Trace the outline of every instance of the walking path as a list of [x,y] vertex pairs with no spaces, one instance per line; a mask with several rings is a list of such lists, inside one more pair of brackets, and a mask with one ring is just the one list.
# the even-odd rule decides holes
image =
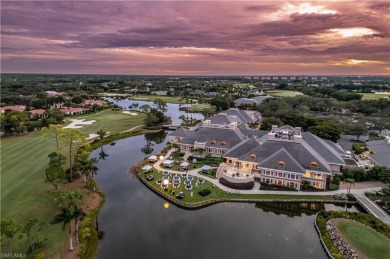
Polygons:
[[390,225],[390,216],[384,211],[376,204],[365,196],[363,192],[363,194],[359,193],[360,194],[354,194],[355,197],[360,205],[371,214],[382,221],[383,222],[388,225]]
[[[252,190],[239,190],[238,193],[243,194],[270,194],[293,195],[310,196],[315,195],[324,196],[338,194],[343,193],[347,193],[347,190],[342,190],[322,192],[313,192],[291,191],[277,191],[259,190],[259,185],[255,185]],[[174,149],[170,149],[164,157],[164,159],[158,161],[154,164],[154,168],[159,171],[166,171],[172,173],[184,174],[187,173],[194,176],[204,179],[210,182],[219,188],[227,192],[233,192],[237,193],[237,190],[225,186],[219,183],[218,179],[213,179],[203,175],[199,174],[200,168],[196,169],[190,170],[183,172],[172,170],[167,169],[160,166],[163,161],[170,157],[170,156]],[[359,194],[364,196],[365,191],[380,190],[380,187],[370,187],[372,188],[356,189],[351,188],[350,193],[354,194],[355,196]]]

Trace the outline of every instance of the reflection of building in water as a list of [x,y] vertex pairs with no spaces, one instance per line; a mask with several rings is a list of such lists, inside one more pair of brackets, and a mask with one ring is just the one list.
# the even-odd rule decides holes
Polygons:
[[284,202],[275,202],[271,203],[256,203],[256,207],[261,209],[266,212],[272,212],[278,215],[282,214],[286,215],[290,217],[298,216],[302,216],[302,213],[306,215],[313,215],[324,208],[324,204],[320,203],[315,203],[301,202],[303,203],[291,202],[288,203]]

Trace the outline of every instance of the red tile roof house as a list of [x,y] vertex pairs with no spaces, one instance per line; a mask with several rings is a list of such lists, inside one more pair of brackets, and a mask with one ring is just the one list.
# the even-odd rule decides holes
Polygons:
[[4,114],[5,112],[5,110],[13,110],[22,112],[25,111],[26,107],[27,106],[21,105],[16,105],[14,106],[5,106],[0,108],[1,114]]
[[30,117],[31,119],[36,118],[45,118],[47,117],[46,110],[42,109],[34,109],[27,112],[31,113]]
[[83,108],[77,108],[65,107],[60,109],[62,110],[60,111],[64,112],[65,115],[72,115],[81,114],[85,112],[85,109]]
[[83,103],[83,105],[87,106],[91,105],[95,105],[95,104],[100,106],[104,106],[108,103],[106,101],[100,100],[84,100]]

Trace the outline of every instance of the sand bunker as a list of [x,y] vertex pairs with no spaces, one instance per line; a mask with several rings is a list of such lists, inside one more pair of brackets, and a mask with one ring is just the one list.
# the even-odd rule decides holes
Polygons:
[[90,139],[98,137],[100,135],[96,134],[93,133],[88,135],[90,136],[87,138],[87,140]]
[[85,125],[90,125],[94,123],[95,122],[96,122],[95,120],[85,121],[85,119],[80,119],[82,120],[76,119],[70,119],[71,122],[72,120],[71,124],[68,125],[63,128],[70,128],[72,129],[81,128]]
[[126,111],[121,112],[123,113],[133,115],[139,115],[137,113]]

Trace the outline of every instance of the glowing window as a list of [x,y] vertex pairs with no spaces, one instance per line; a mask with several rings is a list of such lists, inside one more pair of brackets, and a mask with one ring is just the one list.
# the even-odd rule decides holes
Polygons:
[[284,161],[279,161],[277,164],[277,166],[285,167],[286,165]]
[[315,167],[318,168],[319,167],[317,162],[313,161],[314,162],[311,162],[309,166],[311,167]]

